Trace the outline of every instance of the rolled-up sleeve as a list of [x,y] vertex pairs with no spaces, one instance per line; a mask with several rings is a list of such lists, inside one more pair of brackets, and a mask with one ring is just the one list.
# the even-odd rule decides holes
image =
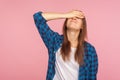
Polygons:
[[49,46],[52,45],[53,42],[56,35],[60,35],[56,32],[55,32],[52,30],[51,29],[47,23],[47,21],[42,15],[42,11],[38,11],[40,12],[36,12],[33,16],[35,24],[37,29],[40,34],[41,37],[47,48],[51,47]]

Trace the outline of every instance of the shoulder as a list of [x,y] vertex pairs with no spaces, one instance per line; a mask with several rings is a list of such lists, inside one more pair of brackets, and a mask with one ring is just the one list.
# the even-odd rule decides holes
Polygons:
[[87,51],[87,54],[92,56],[97,55],[95,46],[91,43],[87,41],[84,42],[85,44],[84,43],[85,47],[85,51]]

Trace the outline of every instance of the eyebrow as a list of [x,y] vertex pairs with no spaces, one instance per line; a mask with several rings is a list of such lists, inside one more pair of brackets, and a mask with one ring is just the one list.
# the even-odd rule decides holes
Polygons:
[[83,18],[75,17],[78,19],[82,19]]

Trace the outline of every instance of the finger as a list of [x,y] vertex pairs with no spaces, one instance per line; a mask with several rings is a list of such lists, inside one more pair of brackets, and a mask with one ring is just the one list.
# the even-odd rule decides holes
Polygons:
[[80,18],[84,18],[86,16],[82,15],[78,15],[77,17]]

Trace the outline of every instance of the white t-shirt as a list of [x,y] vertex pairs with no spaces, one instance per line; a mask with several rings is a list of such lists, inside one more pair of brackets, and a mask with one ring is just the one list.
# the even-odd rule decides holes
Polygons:
[[75,55],[76,48],[71,47],[70,60],[68,61],[69,60],[65,61],[63,60],[61,54],[60,55],[60,50],[61,46],[56,53],[56,59],[55,66],[55,70],[56,72],[54,77],[53,80],[78,80],[79,65],[75,60],[74,57],[74,53]]

